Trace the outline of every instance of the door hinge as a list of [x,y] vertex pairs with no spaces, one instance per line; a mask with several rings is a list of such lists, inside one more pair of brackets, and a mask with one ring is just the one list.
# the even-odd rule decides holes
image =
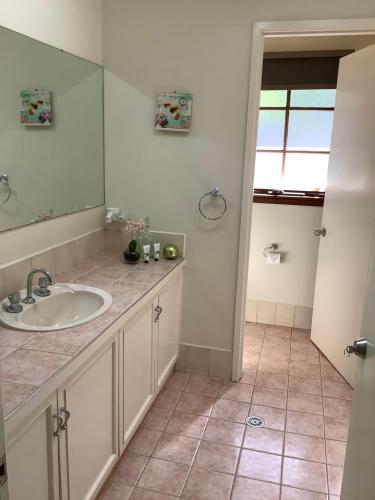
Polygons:
[[8,479],[7,472],[7,468],[6,455],[4,454],[0,459],[0,487],[4,486]]

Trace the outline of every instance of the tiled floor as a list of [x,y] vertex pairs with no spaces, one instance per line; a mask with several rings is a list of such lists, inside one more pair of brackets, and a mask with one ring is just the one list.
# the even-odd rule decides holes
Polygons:
[[[245,329],[244,376],[240,384],[193,375],[174,373],[144,420],[143,424],[120,461],[101,496],[100,500],[172,500],[176,498],[195,500],[339,500],[351,400],[351,389],[309,340],[309,331],[247,323]],[[265,428],[246,427],[244,421],[248,415],[262,416],[265,420]]]

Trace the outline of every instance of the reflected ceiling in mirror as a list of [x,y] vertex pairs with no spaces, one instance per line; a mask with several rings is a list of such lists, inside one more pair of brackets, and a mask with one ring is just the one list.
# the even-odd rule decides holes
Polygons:
[[103,67],[4,28],[0,28],[0,65],[1,69],[0,94],[0,231],[83,210],[104,204],[103,117]]

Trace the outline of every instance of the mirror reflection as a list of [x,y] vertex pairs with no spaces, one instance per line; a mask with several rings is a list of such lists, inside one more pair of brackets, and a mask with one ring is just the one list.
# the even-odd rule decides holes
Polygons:
[[0,64],[1,68],[0,97],[0,232],[9,229],[104,204],[103,131],[103,67],[4,28],[0,28]]

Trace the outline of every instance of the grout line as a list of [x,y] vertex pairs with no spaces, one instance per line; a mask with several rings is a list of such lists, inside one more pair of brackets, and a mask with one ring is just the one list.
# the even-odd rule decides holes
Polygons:
[[[328,469],[328,461],[327,448],[327,444],[325,426],[325,417],[324,404],[324,400],[321,401],[323,401],[322,405],[323,413],[323,427],[324,445],[324,449],[326,461],[326,468],[325,466],[326,474],[327,495],[327,498],[329,498],[330,492],[329,482]],[[321,388],[323,394],[323,383],[321,378]],[[322,376],[322,366],[320,363],[320,373]]]

